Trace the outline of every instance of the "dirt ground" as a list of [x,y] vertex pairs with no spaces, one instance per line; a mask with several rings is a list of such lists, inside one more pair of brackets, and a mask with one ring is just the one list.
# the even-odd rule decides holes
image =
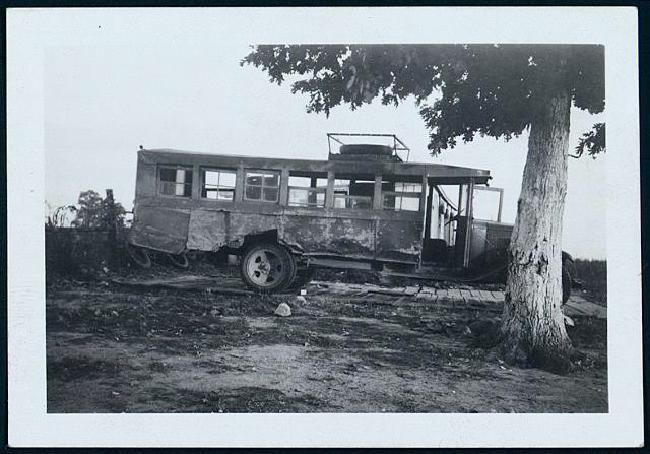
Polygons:
[[[534,369],[512,368],[500,361],[494,349],[490,349],[490,333],[498,323],[501,307],[496,303],[476,301],[463,304],[444,300],[430,301],[414,298],[381,298],[377,295],[356,296],[327,294],[328,282],[311,283],[303,300],[294,296],[225,295],[198,289],[136,289],[107,282],[81,283],[68,282],[47,288],[47,319],[48,411],[56,413],[79,412],[538,412],[607,412],[606,320],[574,315],[575,327],[569,331],[573,344],[586,354],[573,372],[563,376]],[[288,302],[293,313],[288,318],[272,315],[280,302]]]

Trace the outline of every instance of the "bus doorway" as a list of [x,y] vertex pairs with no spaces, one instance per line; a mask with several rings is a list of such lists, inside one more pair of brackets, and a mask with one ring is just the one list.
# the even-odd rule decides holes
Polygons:
[[422,253],[422,266],[432,265],[455,268],[466,267],[468,263],[470,241],[466,232],[471,231],[472,215],[472,203],[474,188],[474,182],[470,179],[452,183],[447,180],[428,178],[423,246]]

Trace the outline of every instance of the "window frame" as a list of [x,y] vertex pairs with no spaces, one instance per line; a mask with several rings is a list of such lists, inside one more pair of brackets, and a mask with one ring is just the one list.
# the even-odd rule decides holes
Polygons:
[[[333,209],[340,210],[373,210],[373,205],[374,201],[373,196],[354,195],[339,193],[333,193]],[[368,202],[368,207],[361,208],[357,207],[347,207],[349,206],[340,207],[336,206],[336,200],[338,199],[346,201],[351,200],[364,200]]]
[[[193,166],[178,164],[163,164],[157,166],[156,181],[156,192],[159,197],[182,199],[192,199],[193,190],[194,170]],[[161,174],[161,170],[184,170],[186,173],[186,181],[182,183],[172,182],[177,186],[182,184],[185,188],[189,186],[189,195],[166,194],[161,192],[162,183]],[[191,178],[187,182],[187,171],[191,172]],[[171,183],[170,181],[164,181],[167,183]]]
[[[230,203],[234,203],[236,200],[238,190],[237,183],[237,169],[233,168],[207,167],[199,167],[200,177],[200,188],[199,196],[200,200],[206,200],[211,202]],[[220,192],[228,193],[232,192],[232,199],[219,199],[219,198],[214,199],[202,196],[206,187],[206,172],[215,172],[219,173],[217,186],[210,189],[211,192],[216,192],[218,198],[219,191]],[[220,188],[221,173],[226,173],[234,175],[234,184],[232,187],[228,186],[224,188]]]
[[[327,202],[327,182],[325,186],[318,186],[314,187],[308,186],[300,186],[290,185],[291,178],[307,178],[311,180],[312,176],[302,176],[292,175],[290,174],[287,183],[286,206],[289,207],[302,208],[325,209]],[[290,202],[291,190],[306,191],[307,193],[307,200],[309,200],[311,194],[316,194],[316,203],[314,204],[297,204],[293,204]],[[323,193],[323,199],[322,204],[318,204],[318,194]],[[327,177],[312,177],[319,179],[327,181]]]
[[[393,191],[382,191],[382,202],[381,209],[388,211],[395,211],[416,212],[420,211],[421,192],[415,192]],[[403,209],[402,207],[402,203],[405,198],[417,200],[418,204],[418,209],[413,210]],[[396,206],[392,208],[390,207],[386,207],[386,196],[391,196],[400,199],[400,206],[398,207]]]
[[[361,182],[371,184],[373,184],[373,188],[376,186],[376,176],[367,174],[351,174],[343,172],[344,173],[335,173],[332,189],[332,209],[339,210],[348,210],[352,211],[367,210],[374,210],[374,205],[375,199],[373,190],[373,195],[366,195],[350,194],[353,182],[357,183]],[[362,200],[367,202],[367,207],[362,207],[336,206],[336,200],[345,200],[344,205],[347,205],[347,201],[353,201]],[[346,188],[345,192],[340,188]],[[347,182],[342,185],[341,182]]]
[[[396,212],[407,212],[414,213],[422,211],[422,199],[424,196],[424,187],[421,182],[405,181],[398,178],[387,178],[382,180],[381,193],[381,210]],[[405,198],[417,200],[417,209],[413,210],[401,208]],[[399,206],[391,207],[386,206],[386,197],[393,197],[400,200]],[[384,190],[384,183],[391,184],[397,188],[397,185],[401,185],[400,190]]]
[[[272,169],[244,169],[243,174],[244,185],[243,190],[242,199],[247,202],[257,202],[269,204],[280,204],[280,195],[282,184],[282,173],[280,170]],[[248,173],[258,173],[262,174],[261,185],[248,184]],[[278,186],[267,186],[264,184],[265,180],[265,175],[269,174],[277,175],[278,181]],[[256,199],[248,198],[247,193],[248,187],[255,187],[260,188],[260,199]],[[274,201],[264,199],[264,189],[268,189],[277,189],[277,195]]]

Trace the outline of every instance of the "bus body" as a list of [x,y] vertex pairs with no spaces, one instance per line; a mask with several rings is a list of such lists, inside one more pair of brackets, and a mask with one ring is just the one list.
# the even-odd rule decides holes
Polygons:
[[[490,256],[504,256],[513,226],[499,222],[503,192],[499,193],[499,214],[496,221],[473,219],[474,192],[488,187],[490,171],[425,163],[404,162],[397,152],[399,148],[380,145],[342,144],[337,152],[330,151],[327,160],[315,160],[208,154],[167,149],[139,150],[133,224],[129,236],[129,243],[133,247],[176,255],[190,251],[227,252],[242,256],[242,275],[249,286],[274,290],[285,289],[302,269],[317,266],[385,270],[413,273],[434,267],[460,270],[476,269],[490,262]],[[447,193],[450,187],[457,190],[453,201]]]

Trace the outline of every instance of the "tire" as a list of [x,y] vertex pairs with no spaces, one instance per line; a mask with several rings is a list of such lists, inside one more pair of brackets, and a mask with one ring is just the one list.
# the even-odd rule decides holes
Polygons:
[[572,260],[564,260],[562,268],[562,288],[563,292],[562,303],[564,305],[570,299],[573,282],[574,266]]
[[288,251],[280,245],[272,243],[258,243],[249,247],[242,257],[240,269],[242,279],[247,286],[258,291],[268,293],[280,291],[287,287],[295,274],[296,265],[294,259]]
[[135,264],[142,268],[147,269],[151,267],[151,260],[148,253],[147,253],[146,249],[140,247],[127,244],[126,250],[129,257]]
[[366,155],[389,156],[393,155],[393,148],[389,146],[376,144],[345,144],[340,146],[339,153],[342,155]]
[[171,253],[166,254],[168,259],[172,265],[178,268],[185,269],[189,269],[189,260],[186,253],[185,252],[176,255]]

